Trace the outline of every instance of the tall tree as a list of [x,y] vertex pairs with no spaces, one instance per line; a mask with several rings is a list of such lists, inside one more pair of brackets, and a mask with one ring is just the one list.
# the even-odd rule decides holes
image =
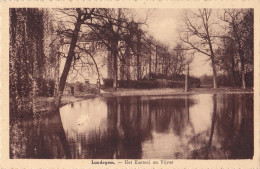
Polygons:
[[[120,65],[120,70],[122,74],[124,69],[124,64],[128,63],[129,65],[129,60],[124,60],[130,58],[119,57],[122,56],[122,47],[126,51],[125,55],[130,56],[130,49],[138,58],[136,50],[137,50],[136,43],[137,45],[137,40],[141,38],[137,32],[136,24],[137,25],[141,23],[134,22],[130,12],[126,9],[122,9],[99,9],[95,11],[94,16],[91,23],[85,24],[91,28],[91,29],[107,48],[110,53],[110,57],[109,62],[112,63],[113,81],[113,88],[116,89],[118,85],[118,61],[120,61],[122,65]],[[138,51],[141,51],[138,46]],[[120,45],[124,43],[126,45]]]
[[199,10],[194,12],[190,10],[186,12],[183,18],[184,23],[184,27],[181,33],[180,37],[183,42],[189,46],[191,50],[194,50],[209,57],[209,59],[211,62],[213,74],[213,82],[214,88],[217,88],[217,75],[216,62],[214,44],[214,23],[212,15],[212,9],[197,9]]
[[[78,37],[81,36],[90,36],[104,44],[109,52],[108,61],[108,67],[111,67],[112,71],[113,81],[113,88],[117,89],[118,71],[118,60],[125,64],[127,62],[123,62],[124,59],[120,58],[119,55],[121,52],[122,46],[119,45],[123,41],[127,43],[128,48],[127,53],[130,53],[130,48],[133,49],[133,41],[129,36],[131,28],[131,18],[127,9],[109,9],[100,8],[96,9],[62,9],[58,10],[58,11],[69,18],[61,21],[71,26],[61,26],[61,30],[58,31],[59,34],[64,34],[69,40],[70,38],[69,45],[70,45],[68,53],[66,57],[66,62],[60,80],[59,88],[61,93],[64,89],[67,77],[69,73],[73,60],[78,60],[80,59],[76,56],[78,51],[77,45]],[[120,70],[123,70],[122,67],[120,67]],[[74,27],[74,29],[70,28]]]
[[65,65],[60,78],[59,86],[59,90],[60,94],[58,95],[62,95],[63,91],[65,87],[66,82],[72,63],[73,59],[77,59],[75,57],[75,47],[76,49],[79,33],[81,30],[82,24],[86,23],[90,21],[95,10],[94,8],[90,9],[86,8],[83,9],[78,8],[74,9],[60,9],[56,11],[73,20],[67,20],[63,22],[67,22],[75,24],[73,29],[68,28],[58,31],[58,33],[65,35],[66,35],[66,37],[70,39],[69,46],[69,50],[67,54],[66,59]]
[[124,15],[122,11],[122,9],[98,9],[95,13],[91,23],[86,23],[86,24],[105,45],[110,53],[110,58],[112,65],[113,84],[113,88],[116,89],[118,84],[118,62],[119,48],[119,44],[120,40],[121,40],[125,25],[125,20]]
[[233,41],[229,39],[225,38],[220,40],[223,43],[221,43],[216,51],[217,63],[218,67],[226,73],[231,80],[232,86],[235,86],[238,81],[237,73],[238,71],[237,57],[237,53],[236,48]]

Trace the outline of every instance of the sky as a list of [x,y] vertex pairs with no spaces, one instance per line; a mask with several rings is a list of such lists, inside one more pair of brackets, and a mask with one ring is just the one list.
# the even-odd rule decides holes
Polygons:
[[[172,48],[175,44],[178,37],[178,33],[177,31],[179,27],[181,20],[181,16],[183,12],[183,9],[136,9],[135,11],[137,15],[136,17],[140,19],[141,18],[145,18],[146,15],[148,15],[147,23],[147,27],[145,27],[148,31],[155,39],[167,44],[169,44]],[[210,75],[212,74],[212,70],[209,61],[206,62],[207,56],[206,56],[202,54],[199,53],[195,54],[194,59],[190,66],[190,74],[198,77],[205,74]]]

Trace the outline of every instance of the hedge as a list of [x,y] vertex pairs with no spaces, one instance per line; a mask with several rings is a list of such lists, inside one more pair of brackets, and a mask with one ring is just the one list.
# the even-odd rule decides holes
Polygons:
[[[118,80],[118,87],[121,88],[156,88],[158,87],[158,83],[156,81],[144,80]],[[113,86],[113,79],[103,79],[104,85],[104,87],[108,88],[112,88]]]
[[[183,81],[177,81],[162,79],[157,79],[155,80],[118,80],[118,87],[121,88],[143,88],[141,89],[150,88],[183,88],[185,84],[185,82]],[[113,86],[113,79],[103,79],[105,89],[106,88],[112,88]],[[200,80],[198,79],[191,79],[189,82],[190,87],[200,87]]]

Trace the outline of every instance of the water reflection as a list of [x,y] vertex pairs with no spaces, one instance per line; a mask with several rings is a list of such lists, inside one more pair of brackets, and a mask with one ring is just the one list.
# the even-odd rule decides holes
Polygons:
[[[66,138],[66,135],[63,128],[60,114],[58,109],[57,112],[52,113],[52,115],[45,116],[39,117],[32,119],[26,119],[21,122],[18,127],[21,132],[17,133],[12,139],[19,143],[11,149],[19,149],[19,158],[33,158],[42,159],[65,158],[71,158],[71,152],[70,147]],[[10,152],[10,158],[15,158],[16,155]],[[19,137],[19,140],[15,137]]]
[[[26,158],[90,158],[109,159],[116,158],[138,159],[142,158],[161,159],[173,158],[182,159],[246,159],[253,157],[253,94],[221,94],[215,95],[207,94],[207,95],[155,96],[143,96],[119,97],[97,98],[80,102],[65,106],[60,109],[60,113],[56,113],[51,117],[42,118],[38,128],[32,130],[32,122],[24,122],[23,125],[27,142],[22,143],[26,148]],[[33,146],[33,136],[32,131],[36,131],[37,144]]]
[[[126,158],[130,159],[149,158],[200,158],[205,159],[222,158],[252,158],[253,152],[253,115],[252,95],[195,95],[191,96],[147,97],[114,97],[103,99],[98,98],[90,101],[85,101],[80,105],[74,105],[73,109],[68,106],[61,109],[61,114],[64,128],[67,132],[67,136],[73,150],[73,158]],[[86,116],[88,120],[81,124],[78,123],[79,120],[85,119]]]

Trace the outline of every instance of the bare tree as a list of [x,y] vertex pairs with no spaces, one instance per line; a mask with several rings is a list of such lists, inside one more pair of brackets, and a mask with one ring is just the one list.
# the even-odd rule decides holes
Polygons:
[[102,42],[107,48],[109,52],[110,50],[110,58],[112,62],[113,82],[113,88],[116,89],[118,84],[117,85],[118,75],[118,63],[119,47],[119,43],[121,40],[125,30],[127,21],[125,16],[121,9],[98,9],[95,13],[93,19],[92,17],[91,23],[85,23]]
[[203,54],[209,57],[209,59],[211,62],[213,73],[213,80],[214,88],[217,88],[217,74],[215,57],[214,46],[214,34],[213,27],[214,23],[212,17],[212,9],[197,9],[199,10],[195,12],[189,11],[186,12],[183,19],[184,23],[184,28],[181,33],[180,37],[182,41],[190,47],[190,49]]
[[[144,24],[141,22],[137,22],[133,21],[133,17],[128,9],[117,9],[100,9],[96,10],[92,19],[91,23],[85,23],[89,27],[102,42],[107,48],[110,53],[110,55],[108,59],[112,66],[113,82],[113,88],[116,89],[118,85],[118,61],[120,61],[120,75],[124,75],[125,66],[127,63],[129,67],[129,58],[131,51],[137,58],[137,67],[139,67],[138,76],[140,79],[140,63],[141,45],[136,45],[141,43],[141,36],[142,32],[138,25]],[[125,53],[122,53],[122,49],[124,49]]]
[[188,59],[188,55],[189,55],[181,43],[177,43],[177,44],[173,49],[171,52],[170,64],[171,66],[169,67],[172,75],[180,75],[185,69],[185,65],[187,65],[187,62],[191,62],[191,58]]
[[[126,9],[107,9],[99,8],[97,9],[62,9],[57,11],[70,19],[61,20],[64,24],[58,32],[61,34],[66,36],[69,40],[69,45],[70,45],[68,53],[66,57],[66,61],[64,69],[61,76],[60,81],[59,87],[61,94],[64,89],[67,77],[69,73],[70,68],[72,64],[73,60],[79,60],[80,55],[76,54],[82,52],[82,47],[78,52],[76,48],[79,35],[80,36],[91,36],[98,41],[105,45],[107,49],[110,53],[108,57],[108,68],[112,69],[113,83],[113,88],[116,89],[118,85],[118,61],[124,64],[120,65],[120,70],[123,75],[124,66],[126,63],[125,58],[119,56],[122,54],[122,49],[127,47],[126,54],[130,54],[130,48],[135,54],[139,53],[134,51],[134,44],[138,43],[130,38],[133,22],[136,26],[141,23],[134,22],[130,12]],[[129,45],[123,46],[119,44],[123,41]],[[91,56],[92,60],[95,58]],[[137,35],[136,31],[133,32]],[[86,54],[86,51],[83,50]],[[67,26],[67,24],[71,26]],[[74,29],[71,28],[74,27]]]
[[72,20],[68,20],[65,22],[71,22],[74,24],[74,28],[72,29],[68,28],[60,31],[61,34],[64,34],[71,38],[69,46],[69,50],[67,56],[66,55],[66,60],[64,68],[60,78],[59,89],[60,94],[62,94],[65,87],[66,82],[71,66],[73,59],[75,59],[75,49],[77,45],[78,37],[79,33],[81,29],[82,24],[87,22],[91,20],[93,12],[96,10],[94,9],[82,9],[78,8],[76,9],[64,9],[58,10],[58,12],[63,13],[65,17],[71,17],[74,19]]

